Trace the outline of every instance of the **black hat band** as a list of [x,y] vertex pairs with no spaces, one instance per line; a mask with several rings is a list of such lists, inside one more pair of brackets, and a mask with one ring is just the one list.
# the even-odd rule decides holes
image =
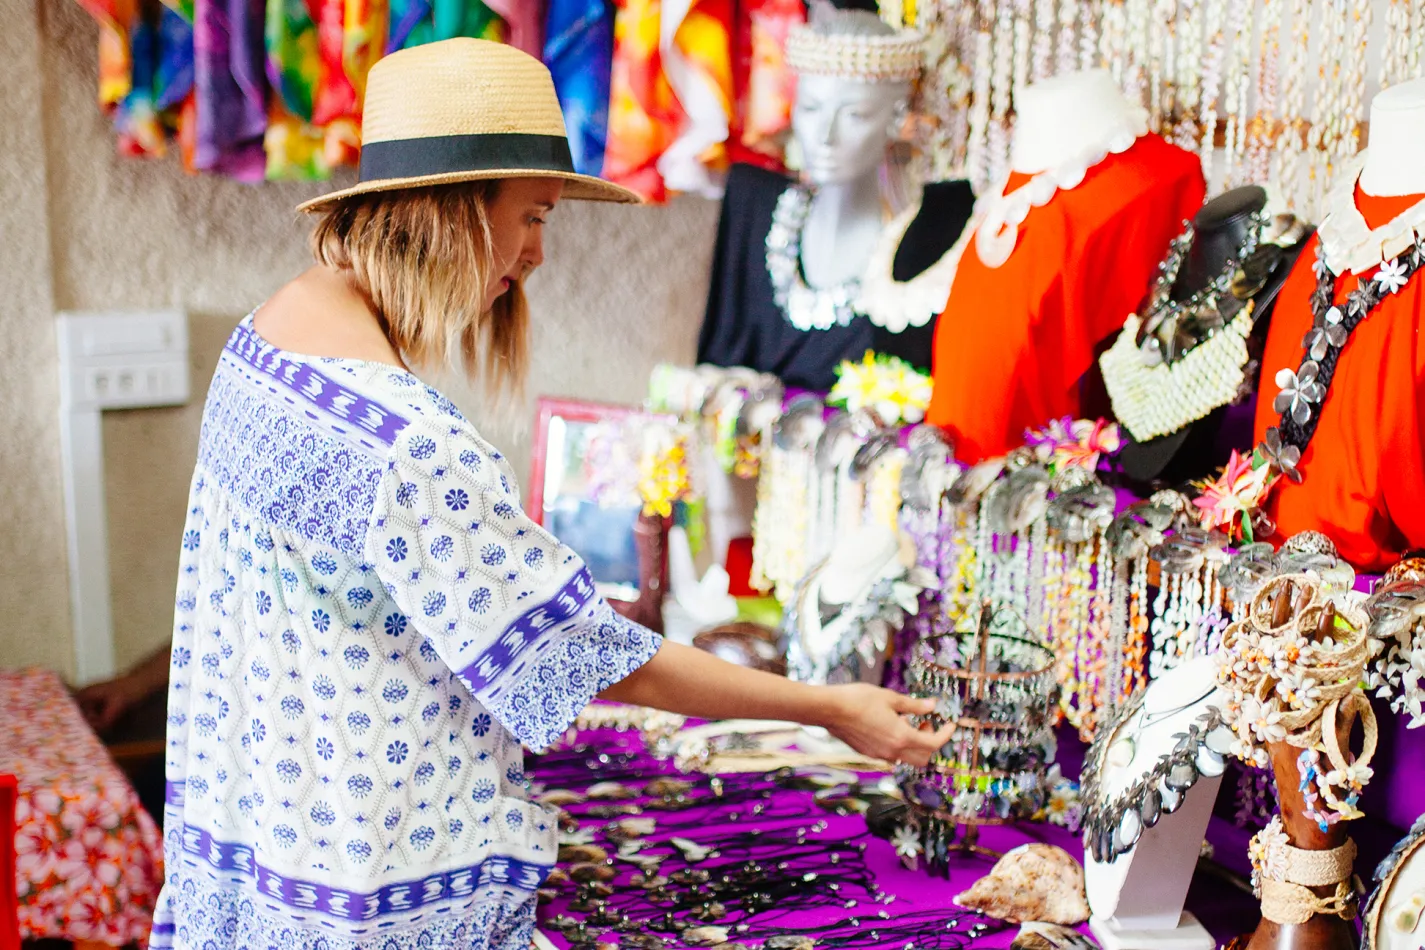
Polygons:
[[360,151],[359,182],[416,178],[475,171],[516,170],[575,173],[567,137],[554,135],[521,133],[482,133],[414,138],[365,143]]

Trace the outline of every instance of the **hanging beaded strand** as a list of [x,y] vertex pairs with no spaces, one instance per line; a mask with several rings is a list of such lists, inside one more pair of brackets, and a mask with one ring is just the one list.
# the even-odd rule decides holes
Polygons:
[[1150,644],[1150,623],[1148,613],[1148,556],[1144,553],[1134,560],[1130,580],[1129,604],[1130,618],[1127,648],[1125,652],[1125,677],[1123,685],[1123,696],[1129,697],[1146,685]]
[[[1309,190],[1307,207],[1314,210],[1320,206],[1330,179],[1330,159],[1340,127],[1343,102],[1341,60],[1337,57],[1323,57],[1319,68],[1312,122],[1308,139]],[[1347,0],[1329,0],[1321,5],[1322,28],[1321,33],[1325,48],[1339,50],[1344,39]]]
[[1177,58],[1177,107],[1174,111],[1178,117],[1173,140],[1176,145],[1189,151],[1197,151],[1199,142],[1198,119],[1202,93],[1202,71],[1203,37],[1202,8],[1206,0],[1182,0],[1180,17],[1177,26],[1179,40]]
[[1222,94],[1225,52],[1224,22],[1226,9],[1226,0],[1204,0],[1203,7],[1205,32],[1208,39],[1201,69],[1202,80],[1198,147],[1209,192],[1217,190],[1215,167],[1216,148],[1215,144],[1219,98]]
[[1034,29],[1031,78],[1037,82],[1050,76],[1053,70],[1054,36],[1055,17],[1054,0],[1034,0]]
[[1014,57],[1014,7],[1010,2],[999,3],[994,30],[993,74],[991,78],[991,117],[989,131],[989,181],[1000,182],[1008,176],[1010,140],[1009,120],[1012,92]]
[[968,139],[966,149],[966,174],[977,194],[983,192],[990,182],[991,168],[989,141],[991,114],[992,28],[993,24],[991,0],[981,0],[978,24],[974,40],[973,88],[968,123]]
[[1280,73],[1280,44],[1282,0],[1261,0],[1262,33],[1261,52],[1255,67],[1255,84],[1257,92],[1257,108],[1248,126],[1246,167],[1244,173],[1246,182],[1271,182],[1271,157],[1281,142],[1282,130],[1277,116]]
[[1112,0],[1100,6],[1099,61],[1110,70],[1116,83],[1122,88],[1125,84],[1125,68],[1127,35],[1126,12],[1126,0]]
[[1079,23],[1080,13],[1080,0],[1060,0],[1058,11],[1058,26],[1055,74],[1075,72],[1078,62],[1078,54],[1076,29]]
[[1343,77],[1343,83],[1348,83],[1343,112],[1344,126],[1335,157],[1338,161],[1346,159],[1360,151],[1362,123],[1365,117],[1367,69],[1367,49],[1373,14],[1373,0],[1356,0],[1352,13],[1353,34],[1347,47],[1351,55],[1351,63],[1348,77]]
[[[1028,581],[1029,602],[1026,617],[1030,630],[1040,633],[1046,628],[1046,599],[1045,584],[1048,554],[1049,536],[1047,519],[1041,518],[1036,520],[1031,530],[1030,540],[1032,553]],[[1046,637],[1042,642],[1049,642]]]
[[1247,175],[1245,156],[1246,145],[1248,94],[1251,87],[1251,72],[1254,59],[1251,41],[1254,33],[1253,20],[1256,4],[1253,0],[1231,0],[1227,18],[1233,29],[1228,58],[1229,65],[1223,92],[1226,117],[1225,141],[1226,165],[1223,185],[1229,188],[1252,181]]
[[1306,66],[1310,52],[1310,0],[1292,0],[1290,36],[1282,66],[1282,135],[1277,144],[1275,177],[1287,207],[1305,214],[1307,175],[1305,149],[1308,132],[1305,101]]
[[1101,66],[1099,52],[1099,26],[1095,13],[1095,4],[1089,0],[1082,0],[1078,5],[1080,17],[1079,24],[1079,70],[1087,70]]

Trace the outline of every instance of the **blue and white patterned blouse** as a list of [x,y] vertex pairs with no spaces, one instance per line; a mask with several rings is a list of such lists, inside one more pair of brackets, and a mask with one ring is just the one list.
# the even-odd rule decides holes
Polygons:
[[167,744],[166,873],[152,940],[154,948],[392,950],[422,947],[527,950],[532,934],[536,891],[555,859],[557,827],[550,813],[527,799],[521,743],[540,750],[562,734],[594,694],[633,672],[659,649],[658,636],[617,616],[597,594],[581,559],[524,516],[511,468],[443,395],[396,367],[356,360],[307,358],[274,348],[256,334],[248,317],[226,345],[208,395],[183,541],[173,643]]

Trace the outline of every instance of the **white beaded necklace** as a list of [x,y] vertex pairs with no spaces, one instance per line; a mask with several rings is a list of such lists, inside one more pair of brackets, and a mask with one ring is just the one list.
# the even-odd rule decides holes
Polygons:
[[976,251],[981,261],[990,268],[998,268],[1008,261],[1016,246],[1019,228],[1032,208],[1047,205],[1060,190],[1069,190],[1081,184],[1089,170],[1104,160],[1108,155],[1125,152],[1148,131],[1146,110],[1135,107],[1124,116],[1122,122],[1078,155],[1057,166],[1034,175],[1031,180],[1007,195],[1003,191],[1009,179],[1002,178],[995,189],[977,202],[975,213],[981,222],[975,230]]

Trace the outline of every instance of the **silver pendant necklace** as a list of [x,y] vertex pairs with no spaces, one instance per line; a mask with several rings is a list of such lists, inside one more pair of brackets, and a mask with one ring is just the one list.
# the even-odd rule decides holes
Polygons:
[[765,243],[766,265],[774,293],[774,300],[792,325],[801,331],[826,330],[834,326],[848,326],[858,315],[854,305],[860,294],[861,279],[853,278],[826,289],[814,289],[807,284],[803,276],[801,261],[801,238],[811,207],[811,190],[794,183],[779,196]]

